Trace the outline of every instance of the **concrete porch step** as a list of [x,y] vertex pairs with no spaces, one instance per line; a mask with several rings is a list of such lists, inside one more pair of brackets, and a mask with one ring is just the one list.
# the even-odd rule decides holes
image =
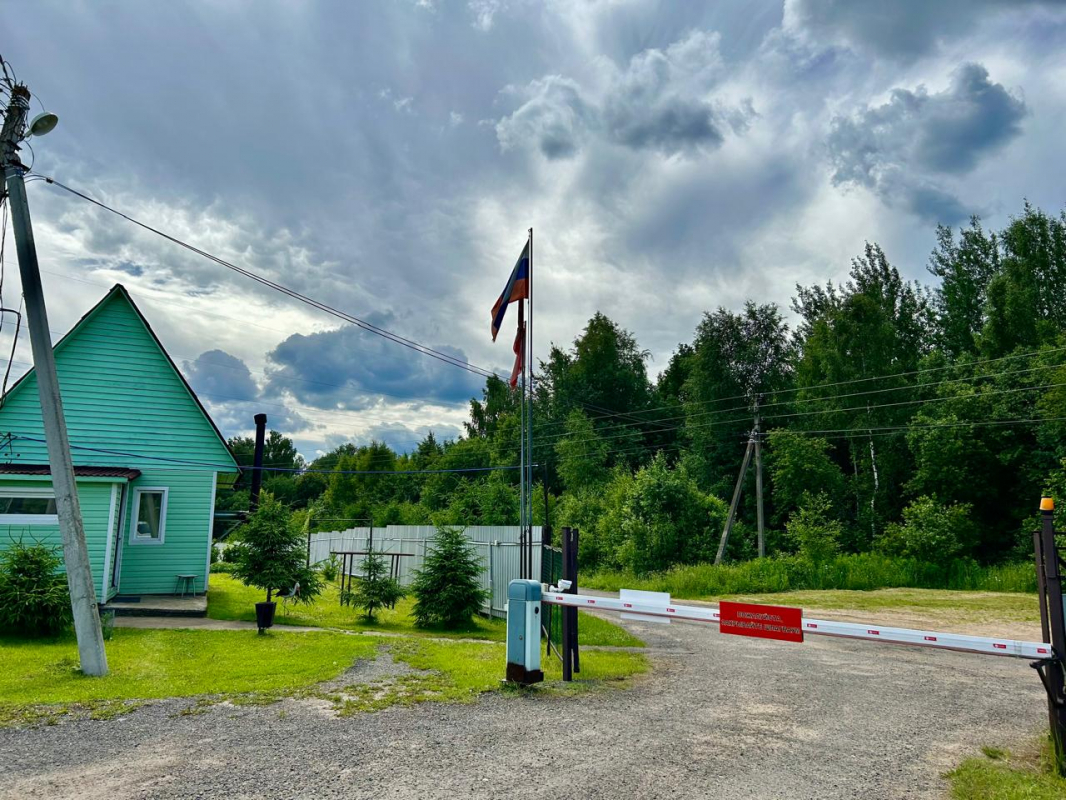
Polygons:
[[169,596],[163,595],[145,595],[135,598],[118,600],[114,598],[101,608],[105,611],[114,611],[116,617],[206,617],[207,609],[207,600],[206,595]]

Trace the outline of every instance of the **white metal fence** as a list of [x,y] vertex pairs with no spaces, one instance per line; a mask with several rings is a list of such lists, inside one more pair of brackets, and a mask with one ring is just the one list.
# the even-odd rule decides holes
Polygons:
[[[313,533],[309,539],[309,554],[311,563],[316,564],[329,559],[331,552],[368,550],[372,538],[374,552],[384,553],[408,553],[412,555],[398,558],[399,580],[402,586],[410,586],[416,571],[422,568],[427,551],[432,548],[432,539],[436,532],[435,526],[405,526],[392,525],[382,528],[352,528],[342,531]],[[519,526],[470,526],[463,530],[482,562],[481,583],[483,588],[489,591],[489,599],[482,610],[493,616],[504,617],[508,583],[520,576]],[[533,574],[539,576],[541,555],[541,527],[534,525]],[[354,563],[354,574],[359,575],[362,558],[356,557]]]

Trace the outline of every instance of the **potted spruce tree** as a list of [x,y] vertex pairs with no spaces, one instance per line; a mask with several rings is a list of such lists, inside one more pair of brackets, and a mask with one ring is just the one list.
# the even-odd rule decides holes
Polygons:
[[[306,565],[305,540],[295,526],[289,509],[269,495],[264,494],[257,510],[250,516],[240,530],[233,575],[247,585],[266,590],[266,600],[256,604],[256,617],[260,635],[273,625],[276,605],[273,599],[274,593],[291,592],[295,601],[310,602],[322,591],[320,574]],[[298,591],[293,594],[293,589],[298,586]]]

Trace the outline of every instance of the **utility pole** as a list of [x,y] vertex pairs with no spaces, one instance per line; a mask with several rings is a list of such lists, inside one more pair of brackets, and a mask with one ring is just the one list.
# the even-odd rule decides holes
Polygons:
[[765,536],[764,513],[763,478],[761,451],[761,436],[759,406],[760,397],[756,397],[755,404],[754,437],[755,435],[754,449],[756,472],[757,529],[758,558],[765,558]]
[[735,517],[745,477],[749,467],[753,450],[757,439],[757,431],[753,429],[749,437],[735,488],[714,563],[720,566],[724,555]]
[[96,595],[94,589],[52,346],[23,176],[25,169],[18,156],[19,144],[26,132],[31,93],[24,85],[13,85],[0,138],[0,155],[11,213],[34,363],[38,384],[42,415],[58,519],[62,537],[65,566],[82,672],[91,676],[104,676],[108,670]]

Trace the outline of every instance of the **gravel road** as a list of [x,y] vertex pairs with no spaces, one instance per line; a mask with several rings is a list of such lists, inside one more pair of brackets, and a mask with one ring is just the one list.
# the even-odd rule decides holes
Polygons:
[[[230,800],[257,798],[575,798],[941,798],[948,787],[940,775],[983,745],[1012,745],[1038,733],[1047,718],[1040,681],[1024,661],[812,637],[801,645],[725,637],[709,626],[676,622],[670,625],[625,623],[648,641],[654,661],[653,673],[625,691],[602,691],[571,697],[489,695],[472,706],[429,704],[339,719],[320,703],[290,700],[265,708],[219,706],[197,716],[173,716],[190,702],[162,702],[115,720],[66,722],[34,729],[0,730],[0,798],[109,798],[223,798]],[[378,673],[386,663],[362,668]]]

